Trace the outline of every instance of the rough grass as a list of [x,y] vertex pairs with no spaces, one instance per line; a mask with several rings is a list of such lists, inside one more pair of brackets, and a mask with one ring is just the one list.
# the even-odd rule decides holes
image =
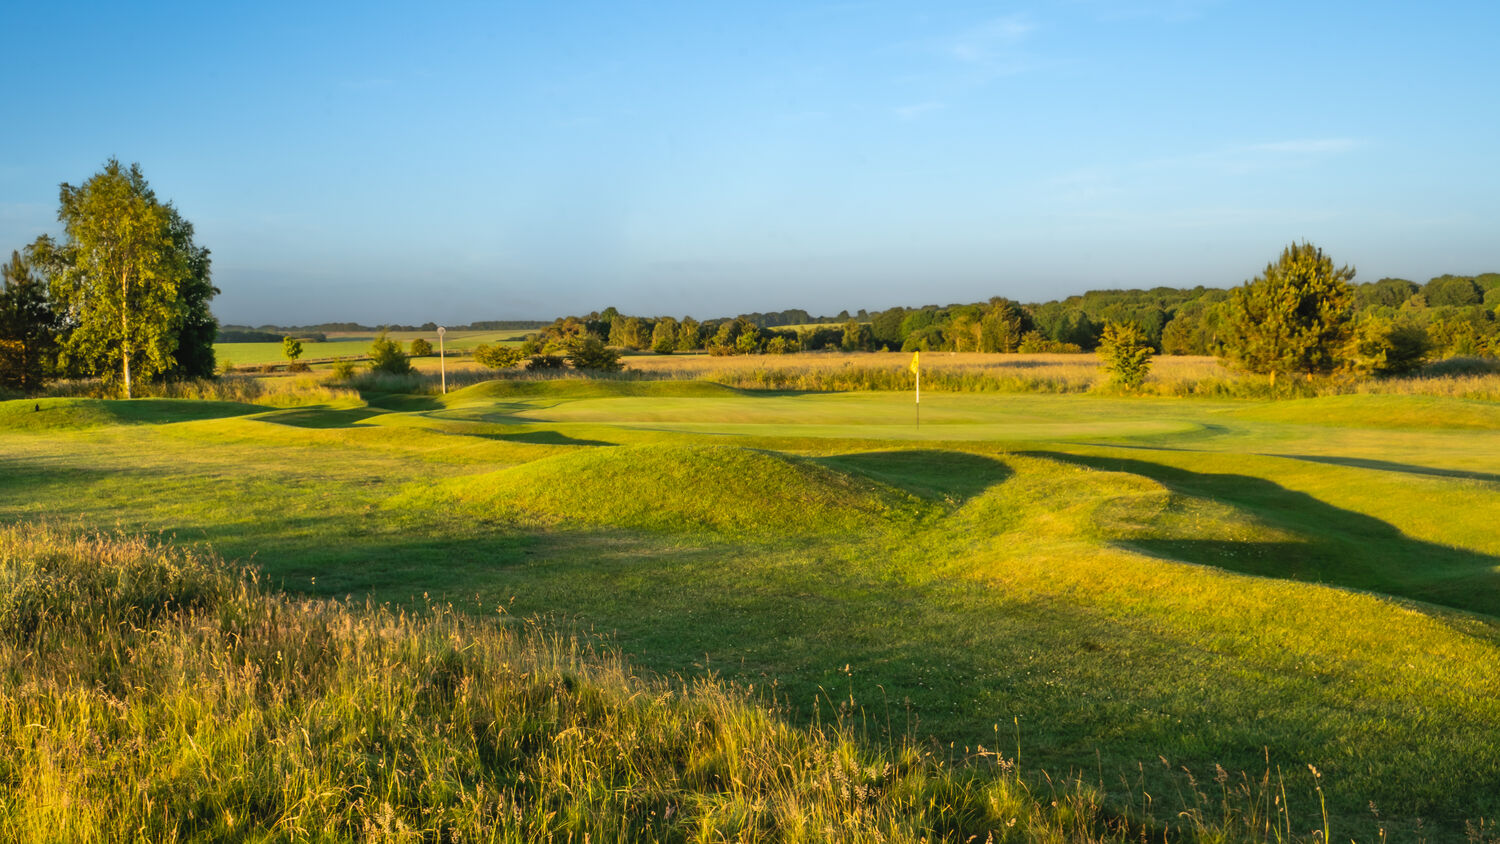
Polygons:
[[[491,606],[487,620],[437,604],[420,613],[271,596],[221,560],[132,539],[72,535],[24,526],[0,529],[0,832],[6,841],[723,841],[1125,841],[1141,835],[1235,841],[1291,840],[1291,830],[1276,811],[1273,781],[1228,783],[1220,795],[1197,794],[1183,815],[1133,824],[1102,809],[1095,789],[1078,781],[1055,782],[1039,794],[992,748],[962,767],[910,742],[875,750],[841,725],[793,727],[740,691],[709,678],[673,685],[635,672],[615,654],[509,622]],[[1225,822],[1205,822],[1206,809],[1232,808]]]

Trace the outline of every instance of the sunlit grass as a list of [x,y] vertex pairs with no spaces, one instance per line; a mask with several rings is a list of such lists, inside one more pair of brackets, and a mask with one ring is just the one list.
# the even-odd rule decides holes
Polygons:
[[1497,812],[1497,642],[1500,434],[1487,427],[1492,405],[1448,398],[1356,395],[1280,402],[1008,393],[934,393],[917,435],[908,394],[780,394],[691,381],[504,379],[438,395],[368,392],[365,405],[294,407],[54,400],[0,404],[0,518],[46,518],[156,532],[256,563],[268,583],[302,594],[373,596],[427,611],[422,592],[465,608],[503,604],[516,614],[548,613],[547,628],[599,630],[653,671],[775,686],[787,720],[802,726],[850,695],[876,748],[908,734],[993,749],[995,724],[1020,724],[1029,787],[1083,772],[1108,812],[1144,811],[1143,794],[1183,788],[1183,766],[1206,784],[1222,765],[1231,783],[1262,780],[1266,754],[1284,768],[1290,796],[1277,808],[1301,835],[1321,823],[1306,764],[1317,765],[1336,833],[1366,841],[1380,826],[1411,833],[1419,817],[1437,840]]
[[13,526],[0,532],[0,762],[0,838],[18,842],[115,840],[432,841],[1126,841],[1139,834],[1234,841],[1280,840],[1292,832],[1271,779],[1225,782],[1219,795],[1197,792],[1158,819],[1143,797],[1133,820],[1106,810],[1097,788],[1075,779],[1030,786],[999,746],[971,750],[968,765],[922,744],[872,745],[831,699],[830,722],[794,727],[742,690],[708,678],[672,683],[642,675],[612,651],[511,621],[503,606],[430,604],[415,614],[380,606],[277,598],[219,559],[133,540]]

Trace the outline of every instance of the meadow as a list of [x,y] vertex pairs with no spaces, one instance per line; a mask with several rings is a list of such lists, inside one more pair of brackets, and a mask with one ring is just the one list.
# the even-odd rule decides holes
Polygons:
[[[1115,834],[1232,840],[1310,839],[1326,827],[1340,840],[1494,840],[1500,780],[1500,406],[1482,397],[1495,376],[1411,381],[1275,401],[1204,392],[1123,397],[1102,389],[1077,355],[948,363],[976,368],[999,361],[1073,386],[1039,392],[924,391],[919,425],[909,392],[779,389],[742,359],[631,357],[632,378],[544,380],[476,371],[443,396],[428,377],[342,386],[306,381],[306,402],[289,389],[190,399],[57,398],[0,403],[0,520],[27,525],[5,541],[21,548],[41,529],[54,546],[101,526],[126,538],[147,535],[217,571],[252,566],[260,584],[246,605],[302,607],[329,630],[423,626],[412,641],[475,641],[517,664],[603,641],[604,656],[569,657],[571,677],[602,671],[612,694],[751,713],[794,738],[796,766],[825,751],[877,769],[913,751],[928,761],[901,812],[874,796],[866,840],[995,834],[995,840],[1104,840]],[[700,794],[692,825],[610,805],[599,814],[644,823],[636,832],[556,819],[524,828],[610,840],[821,839],[819,825],[750,811],[736,815]],[[0,813],[15,830],[67,812],[22,798],[68,767],[13,729]],[[397,790],[359,810],[433,835],[432,798]],[[758,363],[766,367],[880,370],[903,366],[910,356],[823,356]],[[146,684],[95,669],[53,683],[87,690],[97,675],[125,709]],[[1207,359],[1163,360],[1158,384],[1221,378]],[[788,794],[699,782],[694,791],[774,804]],[[27,553],[4,551],[12,607],[37,588],[15,568]],[[1025,796],[1026,809],[980,810],[1000,787]],[[80,733],[71,758],[109,769]],[[183,769],[190,757],[169,755],[138,770]],[[176,620],[173,635],[201,635],[202,620]],[[26,670],[12,637],[9,684]],[[285,807],[295,800],[251,795],[252,805]],[[358,665],[414,665],[374,654]],[[513,640],[518,618],[540,638]],[[968,820],[944,827],[942,805]],[[32,711],[13,715],[11,725],[39,723]],[[1205,804],[1218,825],[1199,826]]]
[[[366,357],[376,334],[368,332],[328,332],[324,342],[304,342],[302,360],[306,362],[325,361],[342,358],[359,359]],[[281,343],[216,343],[213,348],[221,366],[226,363],[236,367],[260,366],[266,364],[285,364],[287,360]],[[530,332],[511,330],[497,331],[446,331],[443,341],[447,352],[461,356],[481,344],[518,344]],[[387,334],[407,347],[413,339],[426,339],[436,350],[439,338],[435,332],[413,331],[394,331]]]

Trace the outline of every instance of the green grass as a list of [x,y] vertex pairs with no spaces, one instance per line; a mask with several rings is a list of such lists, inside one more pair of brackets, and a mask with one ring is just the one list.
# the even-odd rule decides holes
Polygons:
[[[1475,426],[1493,406],[1432,396],[1339,396],[1286,403],[996,394],[925,395],[920,430],[903,394],[749,394],[693,382],[494,382],[442,396],[372,397],[368,408],[304,408],[196,419],[162,408],[157,425],[112,424],[120,410],[75,406],[91,427],[0,428],[0,516],[152,531],[255,564],[268,584],[297,593],[425,605],[428,596],[545,615],[548,628],[603,632],[645,670],[773,687],[789,718],[805,723],[832,701],[853,699],[874,736],[918,735],[964,747],[1011,745],[1017,723],[1026,771],[1087,775],[1112,811],[1141,812],[1141,795],[1182,789],[1181,768],[1210,783],[1216,772],[1285,771],[1292,828],[1303,835],[1321,822],[1307,764],[1318,766],[1337,836],[1373,840],[1378,829],[1449,836],[1500,811],[1500,533],[1500,430]],[[0,404],[0,420],[24,418],[32,404]]]
[[[283,364],[287,362],[281,342],[269,343],[216,343],[214,347],[216,358],[222,365],[226,361],[236,366],[255,366],[265,364]],[[346,335],[332,334],[325,342],[304,342],[302,359],[310,361],[330,358],[359,357],[367,355],[375,334]],[[530,332],[502,331],[458,332],[447,332],[443,338],[445,349],[450,352],[466,352],[483,343],[518,344]],[[438,343],[436,332],[391,332],[388,336],[401,342],[404,348],[409,347],[410,341],[417,338],[427,339],[436,350]]]

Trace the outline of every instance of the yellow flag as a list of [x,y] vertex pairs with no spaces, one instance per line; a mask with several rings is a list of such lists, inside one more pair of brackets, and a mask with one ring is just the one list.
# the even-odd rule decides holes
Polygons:
[[919,352],[914,352],[912,360],[911,359],[910,370],[914,373],[919,373]]

